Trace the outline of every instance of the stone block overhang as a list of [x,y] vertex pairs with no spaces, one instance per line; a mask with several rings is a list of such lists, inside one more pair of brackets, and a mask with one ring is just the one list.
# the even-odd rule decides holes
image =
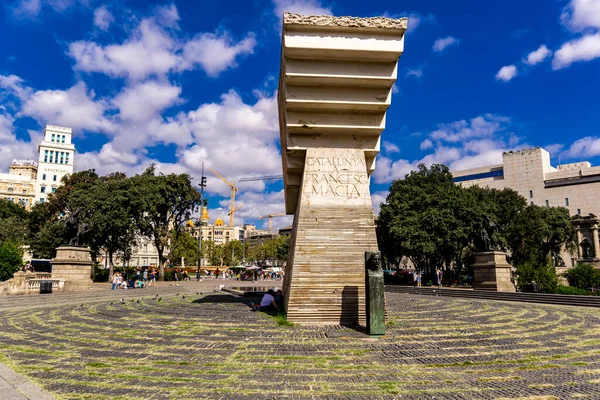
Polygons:
[[367,172],[369,176],[375,170],[375,159],[380,149],[380,136],[385,127],[386,112],[391,103],[393,86],[397,76],[397,63],[404,50],[404,36],[408,23],[408,18],[369,18],[314,16],[284,13],[282,35],[282,51],[278,98],[286,212],[293,215],[296,211],[304,166],[305,155],[307,147],[359,148],[365,151]]

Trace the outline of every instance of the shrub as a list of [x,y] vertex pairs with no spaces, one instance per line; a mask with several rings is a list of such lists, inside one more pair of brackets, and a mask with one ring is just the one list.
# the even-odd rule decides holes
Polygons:
[[527,262],[517,266],[518,285],[521,287],[526,284],[532,282],[537,282],[540,292],[547,293],[554,293],[555,290],[558,284],[558,279],[553,267],[545,265],[537,265],[531,262]]
[[17,245],[11,242],[6,242],[0,244],[0,282],[13,278],[13,274],[19,270],[22,266],[23,262],[22,256],[22,252],[21,248]]
[[571,269],[564,273],[564,275],[567,279],[570,285],[574,287],[582,289],[586,289],[592,287],[600,287],[600,270],[596,269],[591,265],[586,263],[578,263],[575,267]]
[[109,274],[109,269],[104,269],[100,268],[96,265],[95,267],[93,279],[94,282],[108,282]]
[[558,285],[554,292],[555,294],[572,295],[588,295],[590,294],[587,290],[574,287],[570,286]]

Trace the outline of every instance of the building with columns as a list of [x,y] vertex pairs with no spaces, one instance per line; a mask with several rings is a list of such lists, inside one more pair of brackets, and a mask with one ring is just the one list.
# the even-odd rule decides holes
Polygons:
[[38,146],[38,161],[30,160],[13,160],[9,168],[9,174],[0,174],[0,198],[21,204],[28,209],[38,202],[45,202],[49,193],[54,193],[57,187],[61,185],[62,176],[73,173],[75,147],[71,142],[72,128],[48,125],[44,129],[44,138]]
[[[548,207],[559,206],[567,208],[574,221],[574,225],[578,233],[579,254],[571,255],[567,253],[562,255],[566,266],[573,266],[576,261],[586,259],[600,259],[600,243],[598,237],[598,220],[595,216],[600,215],[600,167],[594,167],[587,161],[552,166],[550,162],[550,154],[541,147],[503,153],[503,163],[494,165],[453,172],[454,180],[457,184],[466,187],[475,185],[498,189],[510,188],[516,191],[531,204]],[[585,249],[589,252],[584,254]]]

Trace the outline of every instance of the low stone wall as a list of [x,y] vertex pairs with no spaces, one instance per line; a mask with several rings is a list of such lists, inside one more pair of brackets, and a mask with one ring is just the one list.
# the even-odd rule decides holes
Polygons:
[[36,273],[19,271],[15,273],[13,278],[7,281],[0,283],[0,295],[13,295],[40,294],[40,289],[41,281],[48,280],[52,280],[52,292],[63,292],[65,289],[65,279],[61,278],[52,278],[50,273]]

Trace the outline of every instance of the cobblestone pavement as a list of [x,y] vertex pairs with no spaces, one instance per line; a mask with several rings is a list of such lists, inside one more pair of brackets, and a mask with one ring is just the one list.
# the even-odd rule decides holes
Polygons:
[[0,311],[0,360],[61,399],[435,399],[600,399],[600,310],[580,308],[386,294],[390,322],[386,336],[375,339],[349,328],[280,326],[273,317],[251,311],[240,299],[223,293],[201,294],[182,292],[158,301],[151,298],[84,304],[65,305],[27,310]]

